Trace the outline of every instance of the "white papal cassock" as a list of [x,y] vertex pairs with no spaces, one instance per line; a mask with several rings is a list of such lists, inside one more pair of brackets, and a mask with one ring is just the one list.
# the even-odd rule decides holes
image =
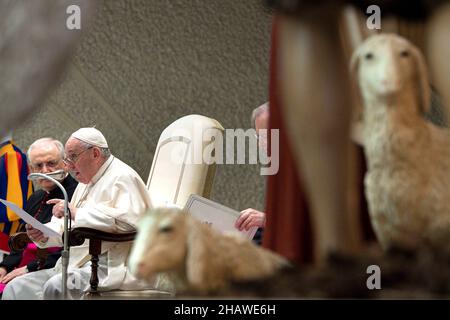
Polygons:
[[[88,227],[108,232],[121,233],[135,230],[139,217],[151,207],[150,197],[144,183],[138,174],[130,167],[117,158],[111,155],[88,184],[79,183],[72,197],[71,204],[77,208],[75,219],[72,223],[72,228],[79,227]],[[122,289],[131,289],[147,287],[152,284],[139,282],[130,275],[126,265],[128,256],[131,246],[131,242],[119,243],[103,242],[99,265],[99,290]],[[16,278],[8,284],[3,293],[3,299],[22,299],[57,298],[61,291],[61,258],[53,269],[37,271]],[[79,298],[80,294],[71,290],[80,287],[84,291],[89,289],[90,266],[89,245],[89,239],[81,246],[70,248],[69,271],[69,293],[71,298]],[[53,216],[52,220],[46,225],[62,235],[63,231],[64,219]],[[43,247],[63,246],[62,237],[52,237],[45,243],[38,243],[38,246]]]

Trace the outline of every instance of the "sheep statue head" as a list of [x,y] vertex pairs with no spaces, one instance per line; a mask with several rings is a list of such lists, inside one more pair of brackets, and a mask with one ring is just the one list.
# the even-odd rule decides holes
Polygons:
[[418,49],[405,39],[393,34],[380,34],[368,38],[353,54],[351,67],[358,83],[364,107],[363,114],[363,144],[368,167],[364,183],[371,221],[378,239],[384,249],[399,247],[415,250],[425,244],[430,244],[442,248],[447,247],[450,239],[450,177],[447,172],[450,167],[450,133],[448,129],[438,127],[424,118],[423,114],[430,106],[430,92],[426,66],[422,55]]
[[406,39],[394,34],[379,34],[370,37],[360,46],[356,49],[352,56],[351,63],[351,70],[358,82],[364,102],[377,101],[381,100],[387,102],[404,97],[399,93],[407,93],[411,91],[415,92],[418,110],[421,113],[426,112],[430,104],[430,92],[428,78],[428,74],[424,58],[420,50]]
[[288,262],[283,258],[267,250],[260,248],[248,240],[236,235],[229,235],[221,234],[187,214],[183,211],[175,208],[158,208],[147,213],[139,223],[138,234],[130,255],[129,264],[131,272],[139,279],[152,279],[156,275],[167,275],[172,282],[176,290],[192,290],[206,294],[226,288],[228,283],[250,280],[255,280],[270,276],[284,266],[288,266]]

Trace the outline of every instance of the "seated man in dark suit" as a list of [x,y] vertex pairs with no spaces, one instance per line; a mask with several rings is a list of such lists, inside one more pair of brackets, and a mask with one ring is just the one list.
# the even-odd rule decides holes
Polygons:
[[[239,217],[236,221],[235,226],[239,231],[248,230],[253,227],[258,227],[257,231],[253,239],[256,244],[261,245],[266,220],[266,216],[265,212],[259,211],[255,209],[251,208],[247,208],[241,212]],[[266,102],[257,108],[253,110],[251,120],[252,124],[255,128],[258,140],[258,148],[263,150],[267,155],[267,142],[268,130],[261,135],[260,130],[267,130],[269,123],[269,102]]]
[[[28,159],[32,173],[48,173],[63,169],[65,176],[61,182],[67,191],[69,202],[78,183],[68,174],[63,160],[65,156],[64,147],[60,141],[50,138],[42,138],[31,144],[28,151]],[[13,251],[7,256],[3,260],[0,264],[0,292],[3,292],[4,285],[16,277],[26,273],[36,271],[40,269],[36,256],[36,245],[31,242],[25,250],[21,251]],[[62,191],[51,181],[40,178],[37,182],[41,189],[34,192],[28,200],[26,207],[27,212],[42,223],[46,223],[50,221],[54,204],[47,203],[48,200],[57,198],[62,199],[64,198]],[[47,269],[53,267],[61,255],[61,248],[48,248],[48,254],[46,260],[42,268]]]

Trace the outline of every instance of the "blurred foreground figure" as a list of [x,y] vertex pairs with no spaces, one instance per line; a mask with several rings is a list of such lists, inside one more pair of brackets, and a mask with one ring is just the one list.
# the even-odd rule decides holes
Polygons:
[[33,114],[31,111],[41,104],[51,88],[56,82],[64,69],[69,57],[74,49],[74,45],[81,34],[80,30],[68,30],[67,25],[67,19],[71,16],[66,11],[70,5],[78,5],[81,11],[82,29],[86,28],[87,22],[92,14],[95,1],[81,0],[33,0],[2,0],[0,4],[0,83],[3,83],[0,87],[0,138],[10,129],[21,123],[24,119]]
[[[370,4],[379,5],[383,14],[392,14],[408,19],[428,18],[429,27],[434,33],[428,36],[431,59],[438,65],[432,69],[441,76],[435,76],[438,91],[445,95],[450,91],[444,90],[449,76],[449,47],[447,37],[450,21],[450,7],[447,1],[420,1],[403,5],[398,1],[328,1],[275,1],[268,1],[278,11],[274,21],[274,34],[272,46],[271,85],[271,113],[270,127],[276,124],[287,129],[287,141],[291,147],[296,169],[282,168],[288,161],[280,160],[280,171],[297,171],[299,180],[287,184],[280,181],[285,178],[293,180],[286,174],[268,178],[267,225],[265,246],[280,252],[279,248],[298,262],[308,261],[308,252],[313,248],[315,261],[321,261],[332,251],[349,254],[359,253],[362,246],[362,237],[357,215],[348,210],[347,182],[350,108],[350,94],[348,74],[348,63],[344,57],[339,37],[338,18],[344,4],[352,3],[365,11]],[[300,238],[288,225],[295,225],[299,233],[306,230],[310,218],[312,237]],[[300,182],[304,183],[306,200],[311,210],[310,216],[305,210],[305,204],[301,197]],[[282,223],[283,218],[277,215],[283,215],[290,232],[288,236],[274,221]],[[281,243],[295,243],[300,240],[305,242],[285,249]],[[301,200],[292,200],[291,192],[299,196]],[[289,186],[297,187],[296,191],[288,192]],[[444,97],[445,103],[450,99]],[[278,191],[283,186],[283,192]]]
[[437,3],[442,2],[443,4],[435,9],[427,22],[426,39],[427,47],[425,53],[429,62],[431,77],[433,83],[441,96],[445,108],[445,112],[447,119],[446,123],[449,124],[450,116],[450,40],[450,1],[437,1]]
[[[361,238],[357,216],[353,216],[347,209],[347,166],[350,142],[349,137],[350,103],[347,69],[339,37],[337,35],[339,15],[335,14],[341,7],[329,1],[321,6],[313,5],[306,5],[294,13],[277,16],[277,49],[276,72],[278,76],[277,91],[278,106],[281,112],[282,123],[287,131],[297,169],[301,173],[305,187],[305,192],[310,206],[314,254],[315,260],[322,261],[331,251],[346,254],[357,254],[361,246]],[[274,215],[280,214],[275,210]]]

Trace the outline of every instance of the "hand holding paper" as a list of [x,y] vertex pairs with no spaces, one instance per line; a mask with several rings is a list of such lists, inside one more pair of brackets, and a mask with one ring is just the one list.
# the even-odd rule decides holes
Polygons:
[[252,208],[249,208],[242,211],[241,212],[239,218],[236,220],[235,225],[236,228],[241,231],[246,231],[253,227],[256,227],[261,228],[265,227],[265,213]]
[[40,222],[34,218],[29,214],[15,204],[11,202],[1,199],[0,198],[0,202],[7,206],[8,207],[16,213],[21,218],[28,224],[32,226],[32,227],[41,231],[45,236],[50,237],[61,237],[61,235]]
[[25,226],[27,231],[26,231],[28,236],[32,241],[36,242],[40,242],[45,243],[48,241],[48,237],[45,236],[42,231],[39,230],[34,228],[29,224],[26,224]]
[[257,230],[257,226],[250,226],[241,230],[236,228],[236,222],[240,215],[240,212],[239,212],[198,195],[192,194],[186,204],[184,208],[187,212],[201,221],[210,224],[215,229],[221,232],[228,232],[239,231],[241,235],[250,240],[253,238]]

